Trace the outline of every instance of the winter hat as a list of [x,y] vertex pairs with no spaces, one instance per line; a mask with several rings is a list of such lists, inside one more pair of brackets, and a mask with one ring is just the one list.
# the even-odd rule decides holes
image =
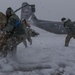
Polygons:
[[65,21],[66,19],[64,16],[61,20],[61,21]]

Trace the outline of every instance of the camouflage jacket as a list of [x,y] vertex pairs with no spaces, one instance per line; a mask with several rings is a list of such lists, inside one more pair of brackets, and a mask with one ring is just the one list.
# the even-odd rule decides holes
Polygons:
[[64,26],[69,36],[70,35],[74,35],[75,33],[75,27],[73,22],[69,19],[64,23]]
[[5,30],[8,32],[10,32],[12,34],[13,32],[13,35],[21,35],[25,34],[25,28],[24,30],[25,26],[24,28],[25,24],[24,26],[23,24],[20,20],[18,16],[15,14],[13,14],[8,20]]

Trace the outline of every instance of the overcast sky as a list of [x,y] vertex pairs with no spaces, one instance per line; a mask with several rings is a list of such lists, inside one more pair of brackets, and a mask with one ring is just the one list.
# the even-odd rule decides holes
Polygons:
[[[9,8],[10,6],[15,10],[21,6],[22,4],[22,2],[28,2],[30,4],[35,4],[36,10],[35,15],[36,15],[38,19],[48,20],[55,21],[61,21],[59,20],[63,17],[66,17],[72,19],[74,22],[75,20],[75,0],[0,0],[0,11],[5,13],[5,12],[8,6]],[[20,11],[19,11],[15,14],[18,14],[20,18]]]

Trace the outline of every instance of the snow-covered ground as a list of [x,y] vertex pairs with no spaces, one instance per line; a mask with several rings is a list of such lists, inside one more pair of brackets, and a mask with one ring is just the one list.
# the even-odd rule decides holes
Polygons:
[[[5,58],[0,60],[0,75],[75,75],[75,40],[73,39],[71,39],[69,46],[70,47],[64,47],[64,43],[66,35],[60,35],[51,33],[41,29],[34,26],[30,26],[33,27],[31,28],[38,32],[41,34],[35,37],[32,37],[33,42],[32,46],[31,44],[30,46],[28,42],[28,46],[26,49],[25,47],[22,42],[18,47],[17,52],[17,56],[14,58],[9,58],[8,56],[6,60]],[[37,66],[41,67],[39,66],[43,67],[43,69],[31,70],[32,68],[33,69],[35,67],[39,67]],[[30,68],[30,71],[24,71],[26,70]]]

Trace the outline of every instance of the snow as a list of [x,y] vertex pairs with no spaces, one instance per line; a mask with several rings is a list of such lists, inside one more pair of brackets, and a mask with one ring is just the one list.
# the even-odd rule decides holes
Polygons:
[[[9,56],[6,58],[0,60],[0,75],[75,75],[75,43],[74,39],[71,39],[69,46],[70,47],[64,47],[64,44],[66,35],[61,35],[60,33],[60,35],[52,33],[46,31],[36,27],[32,25],[31,28],[40,33],[41,34],[35,37],[32,37],[33,42],[32,46],[31,44],[30,46],[28,42],[28,46],[26,49],[25,47],[22,42],[20,45],[18,45],[16,57],[14,57],[14,54],[12,58],[9,57]],[[39,69],[35,70],[35,69],[31,71],[27,71],[25,72],[26,69],[36,67],[36,66],[40,66],[38,67],[43,66],[44,68],[45,69]],[[48,68],[45,68],[46,66]],[[18,69],[20,70],[17,70]]]

